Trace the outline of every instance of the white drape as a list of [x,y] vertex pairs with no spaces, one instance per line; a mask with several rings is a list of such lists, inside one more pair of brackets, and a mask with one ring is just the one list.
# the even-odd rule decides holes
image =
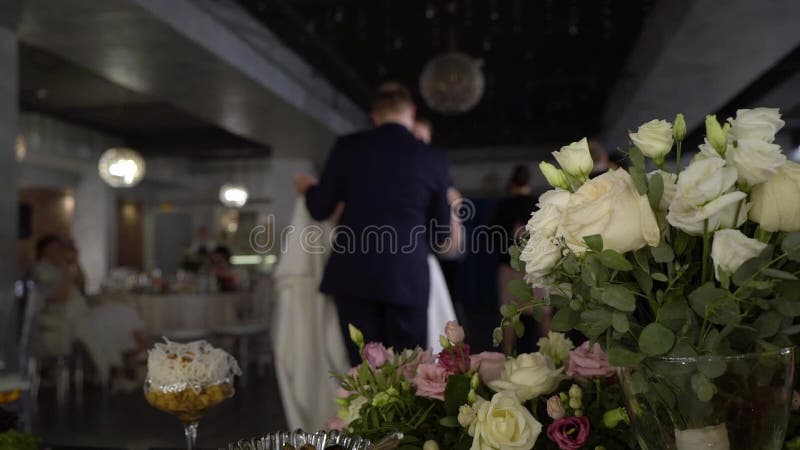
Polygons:
[[[331,372],[343,373],[348,367],[348,361],[334,303],[318,291],[327,254],[305,251],[301,245],[301,230],[311,226],[321,227],[325,237],[330,230],[330,225],[315,223],[308,213],[301,198],[296,203],[291,223],[294,227],[294,232],[288,234],[285,252],[275,273],[277,296],[273,328],[273,338],[276,372],[286,419],[290,429],[301,428],[308,430],[321,429],[336,413],[335,399],[337,384],[330,376]],[[430,299],[428,311],[428,346],[436,352],[440,351],[438,338],[446,322],[455,319],[455,313],[441,269],[436,259],[431,254],[428,258],[430,277]]]

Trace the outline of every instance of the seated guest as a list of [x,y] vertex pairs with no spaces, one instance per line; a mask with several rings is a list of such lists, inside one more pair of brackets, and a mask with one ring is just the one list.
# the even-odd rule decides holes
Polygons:
[[74,274],[73,283],[83,295],[86,295],[86,278],[85,273],[80,264],[79,259],[79,253],[74,241],[71,239],[64,240],[64,256],[66,263],[70,268],[71,272]]
[[76,323],[88,314],[89,309],[85,298],[75,284],[76,274],[75,266],[69,264],[63,242],[59,237],[49,234],[39,238],[36,247],[36,255],[37,261],[32,270],[32,276],[43,301],[38,319],[39,327],[36,350],[38,355],[45,357],[69,355],[74,337]]
[[231,253],[226,246],[217,246],[211,254],[211,259],[212,269],[217,281],[217,287],[220,292],[229,292],[239,290],[240,284],[240,279],[238,275],[232,267],[230,263]]

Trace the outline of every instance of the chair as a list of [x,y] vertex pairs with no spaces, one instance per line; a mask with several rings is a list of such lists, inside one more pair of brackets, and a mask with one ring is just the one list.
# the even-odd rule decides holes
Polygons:
[[[18,281],[15,286],[14,294],[1,294],[6,298],[0,298],[0,307],[5,305],[8,310],[12,311],[21,303],[22,315],[13,312],[4,314],[0,317],[6,317],[8,322],[4,328],[7,332],[0,343],[0,349],[5,349],[6,359],[0,353],[0,397],[4,397],[7,403],[3,403],[3,407],[15,409],[20,415],[24,430],[30,431],[32,424],[32,415],[35,399],[35,379],[36,367],[35,360],[32,356],[32,350],[36,329],[36,319],[39,301],[31,282]],[[15,342],[18,351],[16,364],[12,367],[13,357],[10,358]],[[15,323],[16,319],[20,319],[18,329]]]
[[272,293],[273,285],[271,277],[262,277],[257,281],[255,290],[251,295],[250,303],[251,309],[247,315],[248,317],[240,323],[213,327],[214,334],[219,338],[233,338],[235,342],[234,352],[243,373],[240,382],[242,386],[246,386],[252,355],[251,348],[260,340],[261,353],[257,358],[259,370],[265,365],[271,363],[271,347],[269,343],[270,328],[269,326],[272,308]]

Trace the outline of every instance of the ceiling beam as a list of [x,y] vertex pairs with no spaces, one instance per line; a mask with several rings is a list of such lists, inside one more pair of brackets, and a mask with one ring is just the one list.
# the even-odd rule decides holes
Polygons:
[[605,110],[603,140],[610,149],[628,143],[627,131],[652,118],[672,120],[678,111],[684,113],[687,121],[689,131],[703,123],[705,115],[718,110],[800,44],[800,10],[796,0],[773,0],[763,1],[741,0],[672,0],[659,2],[645,25],[643,34],[629,57],[621,78],[614,90]]

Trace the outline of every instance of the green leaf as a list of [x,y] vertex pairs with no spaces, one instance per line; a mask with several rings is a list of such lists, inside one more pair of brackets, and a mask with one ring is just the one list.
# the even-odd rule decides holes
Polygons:
[[611,325],[612,315],[608,310],[601,309],[584,310],[580,315],[582,328],[587,335],[591,338],[596,338],[604,333]]
[[445,390],[445,410],[448,416],[457,416],[460,406],[468,403],[467,397],[471,388],[470,383],[470,377],[463,375],[449,375]]
[[458,428],[462,425],[459,424],[457,416],[445,416],[447,417],[442,417],[439,421],[440,425],[447,428]]
[[629,173],[631,176],[638,192],[641,196],[647,194],[648,190],[647,178],[644,169],[634,166],[629,169]]
[[657,210],[660,204],[663,195],[664,187],[664,182],[662,177],[660,173],[654,173],[649,180],[649,184],[648,199],[652,209]]
[[644,171],[645,167],[645,161],[644,156],[640,149],[634,146],[630,148],[629,153],[629,157],[632,163],[633,167],[637,167]]
[[684,299],[674,299],[664,303],[660,310],[657,318],[658,322],[669,328],[674,332],[680,331],[686,322],[691,312],[688,305]]
[[766,268],[761,272],[766,276],[773,278],[785,280],[799,280],[796,276],[791,273],[780,270],[770,268]]
[[688,248],[690,243],[693,238],[691,236],[680,230],[676,231],[674,246],[674,250],[677,255],[683,255]]
[[716,387],[705,375],[701,374],[696,374],[692,376],[691,383],[693,388],[696,393],[699,400],[703,402],[707,402],[711,400],[716,392]]
[[627,315],[617,311],[612,313],[612,325],[615,330],[620,333],[625,333],[629,331],[630,327]]
[[608,353],[610,365],[617,367],[629,367],[636,366],[644,360],[645,356],[644,354],[638,353],[625,348],[613,345],[609,349]]
[[523,280],[519,279],[515,279],[510,281],[508,285],[509,293],[516,298],[522,301],[530,301],[534,299],[533,289]]
[[667,353],[673,347],[675,340],[675,335],[670,329],[658,323],[651,323],[642,330],[638,341],[640,349],[646,354],[653,356],[661,355]]
[[783,318],[781,314],[776,311],[767,311],[762,314],[754,321],[753,326],[756,329],[758,338],[768,338],[774,336],[779,331]]
[[580,313],[568,307],[561,307],[554,315],[551,325],[554,331],[568,331],[574,328],[578,323],[580,319]]
[[649,255],[649,251],[645,248],[640,249],[634,252],[634,258],[636,262],[643,271],[650,274]]
[[521,338],[524,336],[525,332],[525,328],[523,323],[519,320],[514,320],[513,325],[514,330],[517,337],[517,338]]
[[505,304],[503,304],[500,308],[501,315],[505,318],[509,318],[513,317],[518,314],[518,309],[516,305],[509,303]]
[[698,371],[710,379],[714,379],[719,377],[724,374],[727,368],[725,360],[719,357],[710,356],[712,357],[704,357],[698,358],[697,363]]
[[580,270],[580,266],[577,259],[574,254],[570,252],[562,261],[562,267],[567,274],[572,275],[577,274]]
[[800,333],[800,324],[794,324],[796,325],[792,325],[785,328],[781,331],[784,334],[789,335],[793,335],[799,333]]
[[800,281],[785,281],[780,283],[776,287],[776,291],[775,308],[778,312],[787,317],[795,317],[800,316]]
[[740,287],[744,287],[753,280],[760,270],[768,264],[768,261],[761,257],[758,257],[745,261],[733,275],[732,279],[733,283]]
[[632,273],[643,293],[648,294],[652,291],[653,285],[653,281],[651,277],[639,267],[636,265]]
[[793,261],[800,262],[800,231],[796,231],[788,234],[784,239],[781,246],[782,251],[787,255],[788,259]]
[[659,263],[668,263],[673,261],[675,256],[672,248],[665,242],[661,242],[658,246],[649,248],[651,252],[655,261]]
[[656,281],[663,282],[668,282],[669,280],[667,276],[662,273],[651,273],[651,278]]
[[620,311],[627,312],[633,312],[636,308],[636,300],[633,293],[624,287],[616,285],[611,285],[603,288],[602,292],[601,301],[605,304]]
[[602,236],[598,234],[598,235],[585,236],[583,239],[586,243],[589,249],[597,253],[603,252],[603,241]]
[[720,325],[726,325],[739,322],[741,318],[739,311],[738,304],[728,291],[724,289],[716,288],[713,283],[707,283],[689,294],[689,301],[692,308],[697,314],[713,323]]
[[587,286],[594,287],[606,281],[610,278],[610,274],[607,268],[602,263],[597,254],[587,254],[584,260],[581,273],[581,279]]
[[629,271],[633,269],[633,267],[629,261],[625,257],[619,253],[613,250],[603,250],[599,255],[600,261],[604,266],[614,270],[623,271]]

